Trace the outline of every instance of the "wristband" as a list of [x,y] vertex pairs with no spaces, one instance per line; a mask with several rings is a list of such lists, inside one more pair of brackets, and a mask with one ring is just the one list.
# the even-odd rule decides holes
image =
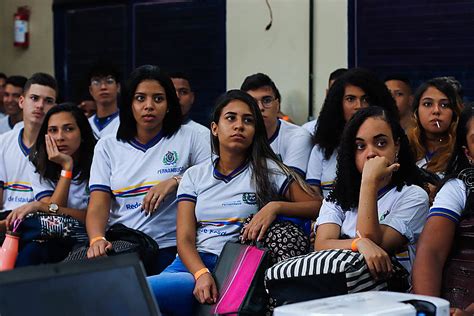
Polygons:
[[209,269],[207,268],[203,268],[194,273],[194,277],[196,281],[197,281],[199,277],[200,277],[206,273],[210,273]]
[[96,237],[92,239],[91,238],[89,245],[92,246],[96,241],[101,240],[107,241],[105,237],[101,236],[97,237]]
[[68,171],[63,169],[61,172],[61,176],[67,179],[72,179],[72,171]]
[[178,185],[179,185],[182,178],[181,176],[173,176],[173,179],[175,179]]
[[351,250],[354,252],[358,252],[357,242],[361,239],[360,237],[355,239],[354,239],[351,244]]

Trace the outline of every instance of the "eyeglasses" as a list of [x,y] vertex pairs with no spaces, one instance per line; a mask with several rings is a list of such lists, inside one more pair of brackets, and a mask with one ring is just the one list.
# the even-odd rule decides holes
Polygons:
[[263,107],[268,108],[272,106],[273,101],[277,100],[276,99],[275,97],[271,96],[265,96],[260,99],[261,100],[256,99],[254,100],[258,103],[256,104],[261,103]]
[[110,85],[112,85],[116,83],[116,80],[112,77],[107,77],[105,78],[94,78],[91,80],[91,84],[92,86],[97,87],[101,86],[101,84]]

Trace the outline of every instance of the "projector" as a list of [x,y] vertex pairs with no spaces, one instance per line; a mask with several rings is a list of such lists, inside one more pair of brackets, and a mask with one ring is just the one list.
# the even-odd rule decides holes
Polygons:
[[335,315],[347,316],[352,315],[385,316],[449,316],[449,302],[441,298],[419,295],[404,293],[379,291],[381,292],[372,291],[370,292],[365,292],[331,297],[286,305],[278,307],[274,310],[274,316],[294,316],[298,315],[312,316]]

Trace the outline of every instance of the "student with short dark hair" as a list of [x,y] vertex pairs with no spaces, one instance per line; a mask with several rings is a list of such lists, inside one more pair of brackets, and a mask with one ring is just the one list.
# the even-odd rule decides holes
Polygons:
[[7,77],[5,74],[0,72],[0,118],[6,116],[4,107],[3,98],[5,88]]
[[89,184],[91,195],[87,213],[86,225],[90,241],[88,258],[104,256],[112,244],[104,238],[107,226],[119,223],[147,234],[157,241],[160,249],[156,262],[156,272],[163,270],[176,257],[176,190],[181,176],[188,168],[210,158],[209,139],[201,137],[188,126],[182,124],[181,109],[171,79],[158,66],[144,65],[133,71],[123,90],[120,112],[120,125],[116,135],[110,135],[100,139],[95,149]]
[[282,162],[296,171],[304,178],[306,174],[308,161],[312,146],[310,134],[304,129],[298,126],[277,118],[280,109],[281,97],[280,92],[271,78],[265,74],[261,73],[256,73],[245,78],[240,89],[250,94],[257,102],[263,117],[267,135],[271,147],[280,158]]
[[89,92],[96,104],[96,113],[88,118],[95,136],[98,139],[110,134],[115,135],[120,124],[118,102],[118,97],[121,88],[120,83],[121,78],[120,73],[116,67],[108,62],[97,61],[90,71],[88,76],[89,80]]
[[396,103],[397,107],[399,111],[401,125],[406,131],[413,126],[413,113],[411,108],[413,101],[413,96],[409,78],[402,75],[393,74],[386,77],[384,81],[387,87],[391,93]]
[[[6,211],[14,209],[26,203],[33,201],[34,197],[30,179],[30,175],[33,171],[28,161],[28,156],[31,148],[37,139],[40,128],[45,116],[49,109],[56,105],[57,87],[56,81],[51,75],[43,73],[36,73],[27,81],[27,87],[19,99],[19,105],[23,112],[24,127],[15,129],[0,136],[0,179],[0,210]],[[0,212],[0,219],[4,219],[8,213],[6,212]],[[0,220],[0,230],[5,229],[5,222]]]
[[3,104],[5,111],[6,116],[0,119],[0,135],[13,129],[17,123],[20,123],[23,119],[23,114],[22,110],[19,106],[19,99],[23,92],[24,88],[27,78],[20,76],[12,76],[6,79],[5,88],[3,94]]
[[202,137],[209,137],[209,129],[198,123],[194,121],[189,117],[189,113],[194,103],[195,95],[190,83],[191,83],[188,75],[182,72],[176,72],[169,74],[175,88],[177,96],[179,100],[182,112],[183,118],[183,124],[191,126],[194,130],[202,135]]

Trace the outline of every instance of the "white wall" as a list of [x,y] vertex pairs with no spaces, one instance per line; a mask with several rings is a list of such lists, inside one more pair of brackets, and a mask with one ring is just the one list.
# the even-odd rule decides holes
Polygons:
[[[53,23],[52,4],[53,0],[0,0],[0,72],[4,72],[8,75],[22,75],[29,77],[34,73],[39,71],[54,74],[53,37]],[[28,5],[31,11],[29,28],[30,32],[30,46],[25,49],[13,46],[13,35],[14,31],[13,16],[16,12],[18,6]]]
[[301,123],[306,120],[308,103],[309,49],[309,1],[297,0],[269,0],[273,13],[273,24],[269,31],[264,30],[269,21],[269,12],[264,0],[227,0],[227,89],[239,88],[245,77],[258,72],[263,72],[270,76],[276,84],[282,95],[282,111],[291,116],[296,122]]
[[[308,115],[309,53],[309,16],[310,0],[270,0],[269,2],[273,10],[273,25],[269,31],[264,31],[269,19],[269,12],[264,0],[227,0],[227,85],[228,89],[240,87],[243,80],[247,75],[259,72],[266,73],[275,81],[282,95],[282,110],[289,115],[298,123],[306,122]],[[313,71],[314,75],[313,86],[313,103],[314,115],[318,114],[324,100],[329,74],[335,69],[347,66],[347,0],[314,0],[314,24]]]
[[329,76],[332,71],[339,68],[347,68],[348,62],[348,22],[347,18],[348,14],[347,9],[348,5],[347,0],[314,0],[314,36],[315,36],[313,49],[314,53],[314,93],[313,98],[314,102],[313,106],[314,116],[317,117],[324,101]]

